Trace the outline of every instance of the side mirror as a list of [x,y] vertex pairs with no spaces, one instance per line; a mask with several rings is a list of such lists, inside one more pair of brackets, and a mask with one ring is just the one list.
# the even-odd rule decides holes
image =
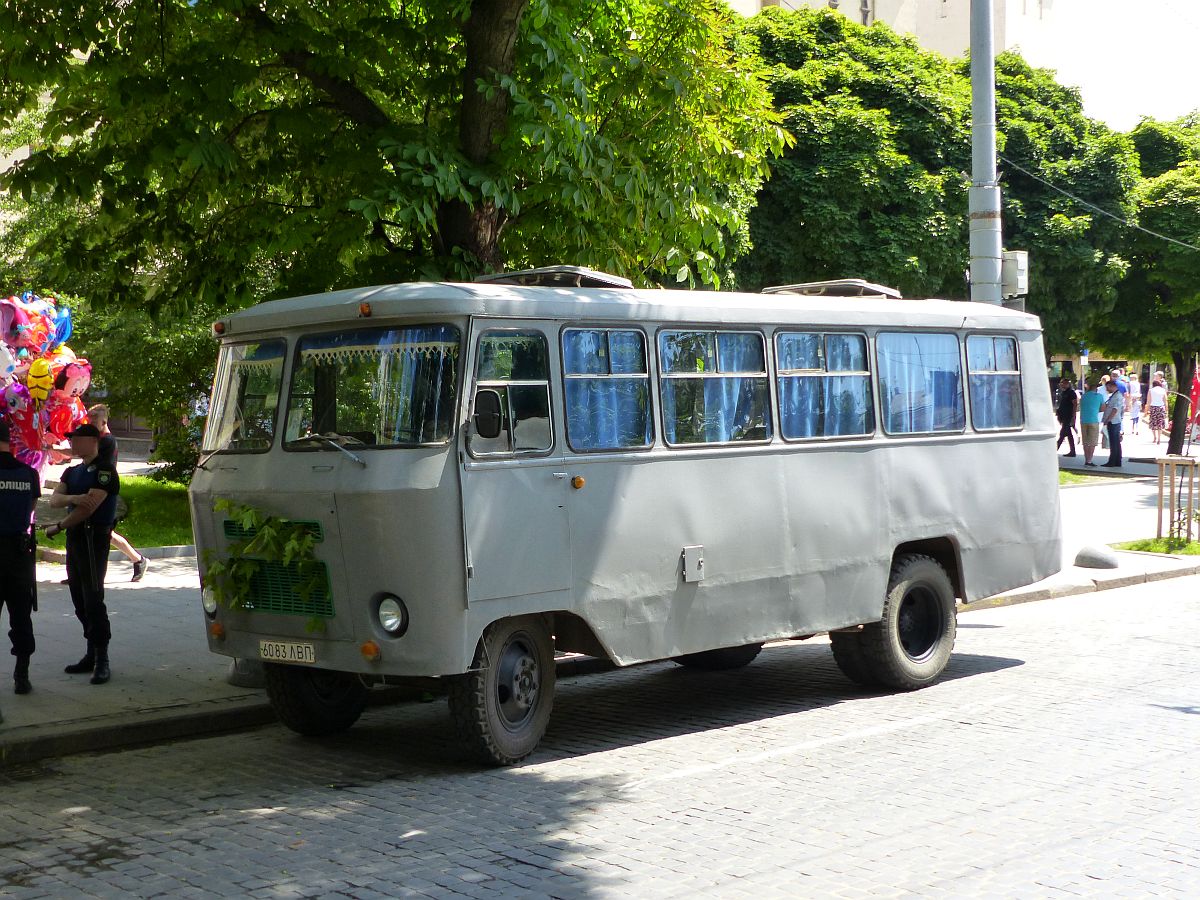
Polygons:
[[476,392],[475,400],[474,425],[475,431],[482,439],[494,439],[500,436],[502,424],[502,398],[497,390],[489,389],[482,389]]

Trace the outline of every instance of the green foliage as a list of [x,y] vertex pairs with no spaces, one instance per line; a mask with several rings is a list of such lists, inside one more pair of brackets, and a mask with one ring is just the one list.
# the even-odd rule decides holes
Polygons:
[[1174,122],[1167,123],[1144,119],[1130,134],[1139,157],[1142,177],[1149,179],[1155,178],[1190,161],[1200,161],[1200,113],[1195,113]]
[[[214,503],[214,510],[227,514],[246,537],[229,541],[224,555],[215,550],[206,550],[204,560],[204,586],[212,591],[218,604],[230,609],[245,609],[250,601],[253,581],[264,562],[277,562],[296,571],[298,584],[295,589],[300,597],[307,599],[314,593],[326,589],[326,572],[314,555],[316,536],[309,525],[290,521],[269,514],[255,507],[219,497]],[[310,623],[310,627],[321,627],[319,621]]]
[[[829,11],[769,9],[748,24],[771,68],[771,89],[797,144],[772,166],[772,174],[751,217],[752,250],[735,268],[747,287],[854,276],[895,286],[907,295],[966,297],[964,273],[969,263],[967,204],[970,162],[970,90],[968,61],[950,61],[879,25],[867,29]],[[1094,317],[1112,306],[1115,286],[1125,272],[1121,227],[1046,185],[1046,181],[1114,214],[1131,213],[1137,163],[1129,140],[1084,117],[1077,92],[1057,84],[1049,72],[1032,69],[1013,53],[997,58],[997,117],[1000,143],[1005,244],[1031,251],[1029,310],[1042,316],[1050,350],[1075,344]]]
[[735,266],[742,284],[749,288],[799,281],[855,276],[899,287],[906,295],[962,295],[967,257],[966,209],[969,91],[948,61],[883,27],[864,28],[833,12],[767,10],[748,24],[771,68],[771,86],[785,123],[797,141],[772,168],[772,175],[751,215],[752,252]]
[[[1092,330],[1098,346],[1123,349],[1133,354],[1150,358],[1178,354],[1189,355],[1200,346],[1200,252],[1142,231],[1134,231],[1128,236],[1132,268],[1120,287],[1120,301],[1109,316]],[[1138,221],[1148,230],[1194,246],[1200,246],[1200,163],[1187,163],[1141,183],[1137,191]]]
[[[1085,116],[1078,91],[1058,84],[1050,71],[1030,68],[1016,53],[1003,53],[997,57],[997,117],[1000,140],[1005,246],[1030,251],[1030,292],[1026,309],[1041,316],[1048,352],[1074,351],[1093,323],[1102,320],[1117,301],[1116,289],[1128,269],[1126,242],[1129,232],[1124,225],[1063,194],[1062,190],[1117,217],[1130,218],[1136,213],[1137,158],[1130,139]],[[965,60],[959,67],[964,79],[970,72]]]
[[[733,245],[743,238],[746,210],[765,172],[764,158],[785,143],[752,54],[744,53],[732,13],[718,0],[601,0],[376,4],[246,3],[242,0],[168,1],[156,5],[37,0],[0,9],[0,125],[11,123],[50,92],[43,141],[3,182],[30,204],[72,211],[22,251],[44,281],[125,306],[245,305],[263,298],[418,277],[463,277],[484,268],[566,261],[603,267],[645,281],[661,277],[714,283]],[[514,12],[510,23],[472,44],[471,21],[502,6]],[[480,61],[511,39],[515,48],[509,69],[489,69]]]
[[79,356],[88,358],[93,366],[93,388],[104,391],[108,406],[142,416],[154,430],[156,446],[155,459],[166,464],[155,469],[156,478],[180,482],[189,481],[196,464],[203,421],[194,416],[194,401],[208,393],[212,385],[217,348],[211,333],[211,321],[218,315],[212,307],[201,303],[180,314],[162,309],[157,315],[135,308],[104,307],[92,302],[73,302],[74,335],[70,344]]

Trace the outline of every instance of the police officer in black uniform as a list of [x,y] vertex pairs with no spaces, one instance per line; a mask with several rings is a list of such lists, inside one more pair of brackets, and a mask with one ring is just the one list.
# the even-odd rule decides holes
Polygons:
[[16,694],[28,694],[32,688],[29,676],[30,658],[36,649],[31,614],[36,605],[36,566],[32,524],[36,503],[41,494],[40,477],[34,469],[16,459],[11,453],[9,424],[0,423],[0,607],[7,606],[10,628],[11,652],[16,658],[14,678]]
[[50,502],[52,506],[68,508],[68,514],[60,523],[49,526],[45,532],[50,536],[66,530],[67,570],[69,587],[76,615],[83,627],[88,649],[80,661],[65,668],[67,674],[92,673],[91,684],[105,684],[111,678],[108,650],[111,633],[104,597],[104,581],[107,569],[109,544],[116,515],[116,499],[119,492],[119,482],[115,465],[98,457],[100,432],[94,425],[84,424],[67,434],[73,454],[81,459],[81,463],[65,470]]

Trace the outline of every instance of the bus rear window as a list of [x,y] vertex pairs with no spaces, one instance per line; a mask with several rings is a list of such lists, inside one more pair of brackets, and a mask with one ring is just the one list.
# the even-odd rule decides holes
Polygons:
[[279,402],[285,345],[282,338],[255,343],[226,344],[221,348],[212,405],[202,446],[202,453],[222,452],[260,452],[268,450],[272,445]]
[[448,324],[416,327],[354,330],[302,337],[297,347],[289,395],[285,449],[332,449],[327,442],[312,440],[313,435],[333,436],[346,446],[381,447],[446,443],[451,437],[459,371],[460,330]]

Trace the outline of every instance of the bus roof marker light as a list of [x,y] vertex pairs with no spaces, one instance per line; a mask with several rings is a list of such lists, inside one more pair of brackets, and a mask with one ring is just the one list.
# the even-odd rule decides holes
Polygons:
[[359,315],[360,317],[369,318],[372,314],[372,309],[369,302],[361,302],[358,307]]
[[225,334],[226,330],[226,326],[225,322],[219,320],[212,323],[212,331],[215,336],[220,336]]

